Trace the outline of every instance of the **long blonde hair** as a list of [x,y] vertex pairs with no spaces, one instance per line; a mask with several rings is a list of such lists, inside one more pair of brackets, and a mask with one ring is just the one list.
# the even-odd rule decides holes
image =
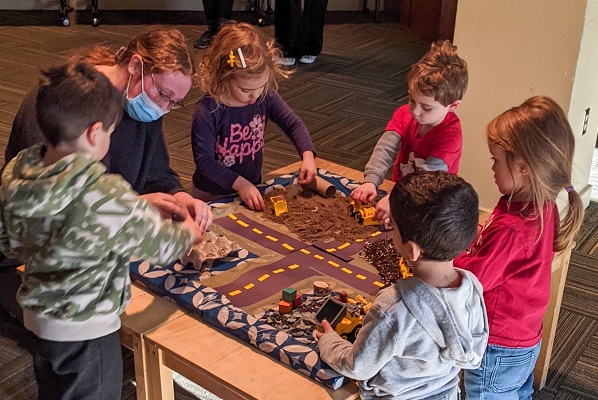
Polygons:
[[289,77],[289,72],[285,71],[278,62],[282,55],[281,50],[277,48],[273,39],[269,39],[258,29],[248,23],[231,23],[222,27],[219,33],[215,36],[211,45],[204,54],[198,68],[198,80],[199,86],[204,95],[210,95],[219,105],[230,96],[229,85],[230,81],[240,74],[251,76],[261,74],[265,71],[269,73],[269,79],[264,88],[263,97],[273,86],[276,90],[278,80]]
[[90,48],[76,49],[69,58],[69,61],[83,61],[93,66],[102,65],[126,67],[134,55],[139,55],[143,61],[145,74],[181,71],[186,76],[192,76],[197,72],[193,57],[186,43],[186,39],[180,31],[175,29],[167,30],[154,28],[133,38],[126,47],[115,50],[103,45],[96,45]]
[[565,218],[561,222],[559,230],[555,235],[553,247],[555,251],[562,251],[572,242],[582,223],[584,210],[580,195],[571,187],[572,163],[575,146],[575,141],[572,130],[565,114],[559,105],[547,96],[536,96],[527,100],[519,106],[509,109],[492,120],[487,126],[486,133],[488,142],[493,143],[505,150],[508,164],[512,168],[516,159],[520,159],[527,164],[529,171],[524,182],[525,188],[519,188],[528,194],[528,202],[523,206],[526,210],[533,203],[533,212],[540,219],[543,230],[543,211],[546,203],[555,202],[559,192],[568,187],[568,206]]

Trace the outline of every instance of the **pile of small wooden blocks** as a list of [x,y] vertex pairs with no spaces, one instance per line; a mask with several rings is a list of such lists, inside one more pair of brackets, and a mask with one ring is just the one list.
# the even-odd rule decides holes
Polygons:
[[292,310],[301,306],[302,302],[302,298],[300,294],[296,290],[292,288],[286,288],[282,290],[282,298],[279,303],[279,314],[286,314],[292,312]]

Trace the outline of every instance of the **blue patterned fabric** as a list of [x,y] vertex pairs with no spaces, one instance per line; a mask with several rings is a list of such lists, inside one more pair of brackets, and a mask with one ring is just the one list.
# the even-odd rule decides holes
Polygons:
[[[131,262],[131,275],[132,279],[159,295],[170,299],[186,310],[198,316],[204,321],[221,330],[225,331],[254,346],[270,356],[332,389],[338,389],[350,380],[337,373],[320,360],[316,345],[307,345],[298,341],[291,336],[259,320],[255,317],[232,305],[227,297],[215,290],[200,283],[199,272],[191,267],[176,263],[165,266],[153,265],[144,261]],[[347,196],[359,183],[321,169],[317,175],[333,184],[342,195]],[[241,249],[237,254],[215,262],[211,271],[224,271],[258,256]],[[294,184],[297,179],[297,173],[279,177],[257,187],[264,194],[277,188],[281,188]],[[240,202],[239,197],[234,194],[210,203],[212,207],[226,207],[232,202]]]
[[[333,173],[323,169],[318,169],[318,176],[334,185],[338,192],[344,197],[349,196],[353,189],[360,185],[361,183]],[[274,179],[269,180],[261,184],[255,185],[262,195],[263,195],[275,189],[293,185],[298,181],[298,172],[291,174],[283,175]],[[240,199],[238,195],[232,194],[209,203],[213,207],[221,207],[232,202],[240,203]],[[383,195],[387,193],[378,189],[378,195]]]

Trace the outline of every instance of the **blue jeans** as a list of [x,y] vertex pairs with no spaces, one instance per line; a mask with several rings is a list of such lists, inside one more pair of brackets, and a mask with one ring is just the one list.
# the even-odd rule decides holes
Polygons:
[[479,368],[475,370],[464,370],[464,383],[466,395],[466,400],[500,400],[531,399],[533,392],[533,370],[539,354],[541,342],[534,346],[526,348],[510,348],[494,345],[488,345]]

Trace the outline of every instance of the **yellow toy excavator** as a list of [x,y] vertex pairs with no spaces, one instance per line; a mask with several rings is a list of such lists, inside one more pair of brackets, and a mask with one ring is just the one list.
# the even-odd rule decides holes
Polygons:
[[[336,332],[344,339],[353,342],[362,326],[364,317],[372,305],[363,296],[358,295],[354,298],[348,297],[344,291],[341,295],[340,299],[333,297],[328,298],[318,311],[315,318],[320,322],[325,319],[327,319]],[[322,332],[321,325],[316,328]]]

